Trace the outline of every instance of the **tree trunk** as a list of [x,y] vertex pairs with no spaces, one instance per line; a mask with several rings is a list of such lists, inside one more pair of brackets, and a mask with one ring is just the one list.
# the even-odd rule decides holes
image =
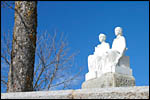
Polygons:
[[11,63],[9,71],[7,87],[7,92],[14,92],[33,91],[33,78],[34,68],[35,56],[36,42],[36,38],[37,30],[36,32],[37,26],[37,2],[35,1],[15,1],[15,22],[14,26],[13,39],[11,55]]

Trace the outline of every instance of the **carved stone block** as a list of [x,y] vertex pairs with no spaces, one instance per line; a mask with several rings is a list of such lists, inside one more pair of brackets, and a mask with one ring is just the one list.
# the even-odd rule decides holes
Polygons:
[[110,73],[106,73],[101,76],[101,77],[93,79],[86,81],[82,84],[82,88],[104,88],[108,87],[106,88],[111,87],[124,87],[135,86],[135,80],[133,76],[120,74],[118,73],[114,73],[108,72]]

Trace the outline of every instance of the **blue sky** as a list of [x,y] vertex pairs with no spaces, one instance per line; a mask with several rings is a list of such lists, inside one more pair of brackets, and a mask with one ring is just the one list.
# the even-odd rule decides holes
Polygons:
[[[74,89],[81,88],[81,84],[85,81],[84,75],[88,72],[88,63],[87,61],[88,55],[93,54],[95,46],[97,46],[99,43],[98,37],[101,32],[107,35],[106,42],[110,43],[110,47],[112,44],[112,42],[115,37],[114,30],[115,26],[119,26],[123,28],[123,34],[126,39],[128,51],[126,53],[127,56],[130,56],[130,66],[133,71],[133,75],[136,81],[136,85],[139,86],[149,85],[149,2],[147,1],[90,1],[39,1],[38,4],[38,27],[37,31],[43,31],[47,30],[49,32],[53,32],[55,29],[59,32],[64,32],[67,36],[68,41],[71,52],[75,52],[80,51],[80,52],[75,58],[75,63],[78,67],[75,67],[75,70],[78,70],[80,66],[83,66],[83,70],[81,76],[82,77]],[[7,32],[8,30],[12,31],[14,24],[14,13],[11,9],[5,8],[1,8],[1,32]]]

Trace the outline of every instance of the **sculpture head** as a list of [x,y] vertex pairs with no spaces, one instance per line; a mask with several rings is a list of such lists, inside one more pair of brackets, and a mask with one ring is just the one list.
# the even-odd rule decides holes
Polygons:
[[121,35],[122,35],[122,28],[120,27],[116,27],[115,30],[115,34],[116,36]]
[[104,42],[106,39],[106,35],[101,33],[100,33],[99,37],[99,41],[102,42]]

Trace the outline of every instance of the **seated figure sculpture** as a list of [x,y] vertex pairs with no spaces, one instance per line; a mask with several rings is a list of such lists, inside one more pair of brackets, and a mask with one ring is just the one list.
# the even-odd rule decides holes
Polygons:
[[[117,68],[121,65],[117,65],[121,62],[119,61],[124,57],[124,58],[127,56],[124,56],[125,51],[126,51],[126,41],[124,37],[123,35],[122,37],[122,28],[120,27],[116,27],[115,29],[115,33],[116,37],[113,42],[112,47],[111,49],[107,51],[107,55],[103,56],[103,65],[104,63],[103,68],[103,73],[100,74],[102,74],[108,72],[116,72],[116,66]],[[128,71],[130,75],[131,73],[130,69],[129,71]],[[126,69],[128,70],[127,67]]]
[[95,51],[93,55],[89,55],[88,60],[88,66],[89,72],[86,76],[87,79],[88,77],[88,80],[94,78],[96,78],[98,73],[102,73],[100,72],[102,68],[102,64],[101,61],[102,57],[110,48],[109,44],[105,42],[106,38],[106,36],[105,35],[101,33],[99,36],[99,41],[102,43],[100,44],[96,47],[95,46]]
[[88,58],[88,64],[89,72],[85,75],[85,79],[86,81],[82,84],[82,88],[95,88],[100,87],[98,88],[113,87],[122,87],[131,86],[135,86],[135,80],[133,76],[132,75],[132,70],[130,67],[129,60],[129,56],[125,56],[125,51],[127,50],[126,46],[126,42],[125,38],[122,34],[122,29],[121,27],[117,27],[115,28],[115,32],[116,38],[113,40],[112,47],[110,50],[109,44],[105,42],[106,37],[104,34],[100,34],[99,37],[99,39],[101,43],[96,48],[95,46],[95,51],[93,55],[89,55]]
[[103,34],[100,34],[99,37],[99,41],[102,43],[95,47],[95,51],[93,55],[89,55],[88,58],[88,67],[89,71],[86,75],[86,80],[88,80],[99,77],[105,73],[110,72],[119,72],[117,73],[132,75],[132,71],[129,67],[129,58],[128,56],[124,56],[124,54],[126,50],[126,41],[124,37],[123,35],[122,37],[122,28],[120,27],[116,27],[115,29],[115,33],[116,37],[113,41],[111,50],[109,44],[105,42],[106,38],[107,37]]
[[[117,58],[113,60],[116,60],[114,62],[114,66],[116,66],[116,65],[119,61],[119,60],[123,55],[124,57],[124,55],[126,48],[126,41],[124,37],[123,35],[122,37],[122,28],[120,27],[116,27],[115,30],[115,35],[117,36],[114,40],[112,46],[112,52],[115,52],[115,55],[118,55],[117,57],[115,56]],[[109,57],[112,58],[110,57],[111,55],[110,53]]]

